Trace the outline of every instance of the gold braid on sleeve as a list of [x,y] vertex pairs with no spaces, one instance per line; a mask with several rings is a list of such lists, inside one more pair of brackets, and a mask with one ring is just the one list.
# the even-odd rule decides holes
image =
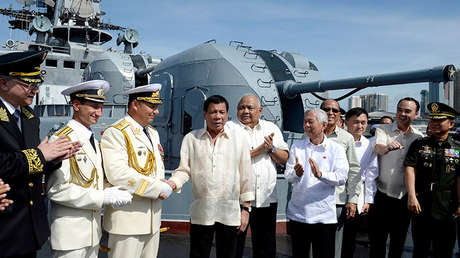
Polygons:
[[144,167],[140,167],[139,163],[130,139],[126,132],[122,130],[127,148],[129,165],[133,168],[139,173],[147,176],[151,174],[155,169],[156,172],[156,166],[155,157],[153,153],[149,150],[148,149],[148,154],[146,162],[144,165]]
[[22,151],[25,155],[27,159],[28,163],[29,170],[29,174],[34,174],[38,173],[43,172],[43,168],[44,166],[38,154],[36,149],[25,149],[27,150],[22,150]]

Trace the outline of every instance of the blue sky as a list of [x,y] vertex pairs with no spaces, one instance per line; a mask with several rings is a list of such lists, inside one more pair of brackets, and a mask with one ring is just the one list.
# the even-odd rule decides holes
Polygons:
[[[140,45],[134,51],[144,51],[153,55],[165,58],[211,39],[216,39],[218,43],[226,44],[231,40],[242,41],[256,49],[276,49],[280,51],[291,51],[303,54],[319,68],[322,79],[334,79],[365,75],[426,68],[444,64],[453,64],[460,68],[460,2],[455,0],[445,1],[392,1],[285,1],[254,0],[238,1],[207,1],[203,0],[185,1],[170,0],[166,1],[136,0],[127,1],[115,0],[102,0],[102,10],[106,12],[105,21],[136,29],[140,34]],[[374,92],[389,94],[389,111],[394,111],[396,101],[403,96],[419,96],[420,90],[427,88],[427,84],[419,84],[365,89],[356,94],[362,94]],[[2,43],[11,36],[15,39],[28,39],[28,34],[18,31],[10,32],[4,28],[0,28]],[[0,7],[6,9],[12,1],[3,0]],[[342,95],[345,91],[330,91],[330,96]],[[8,19],[0,16],[0,24],[6,24]],[[348,108],[347,102],[341,104]]]

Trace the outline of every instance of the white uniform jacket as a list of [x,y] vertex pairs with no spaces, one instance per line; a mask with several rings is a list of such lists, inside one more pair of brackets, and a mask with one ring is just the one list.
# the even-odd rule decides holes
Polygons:
[[55,140],[59,135],[66,135],[72,141],[79,141],[83,145],[79,152],[73,157],[62,162],[62,166],[51,173],[47,186],[47,195],[51,202],[51,247],[55,250],[71,250],[98,245],[101,237],[101,212],[104,198],[103,189],[103,175],[101,155],[96,139],[95,142],[97,152],[95,152],[89,140],[91,135],[91,131],[75,120],[70,120],[67,125],[50,138],[51,141]]
[[160,151],[160,142],[158,134],[154,128],[149,126],[148,129],[152,142],[151,143],[140,125],[132,118],[129,115],[116,122],[104,131],[101,141],[101,148],[105,173],[107,181],[114,186],[120,186],[133,192],[133,199],[131,204],[117,209],[110,207],[106,207],[104,215],[104,229],[113,234],[126,235],[134,235],[153,234],[159,231],[161,220],[161,200],[157,198],[161,192],[161,183],[160,179],[164,179],[164,166]]

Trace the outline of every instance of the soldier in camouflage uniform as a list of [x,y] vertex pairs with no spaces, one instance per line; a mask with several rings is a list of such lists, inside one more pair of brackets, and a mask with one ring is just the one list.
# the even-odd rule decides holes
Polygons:
[[414,141],[409,149],[404,163],[406,176],[405,181],[408,193],[408,209],[413,213],[412,220],[412,230],[414,246],[414,257],[428,257],[431,244],[434,257],[452,257],[453,250],[455,243],[455,219],[460,213],[457,184],[460,167],[460,143],[447,134],[454,125],[454,120],[458,113],[452,108],[442,103],[435,102],[429,104],[430,116],[429,128],[431,135]]

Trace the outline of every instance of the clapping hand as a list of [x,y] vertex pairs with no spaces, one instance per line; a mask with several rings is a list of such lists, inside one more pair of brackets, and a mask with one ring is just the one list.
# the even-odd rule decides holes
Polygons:
[[42,153],[46,161],[51,161],[57,159],[60,161],[70,158],[78,152],[83,145],[79,142],[70,142],[66,136],[60,136],[54,142],[49,142],[47,136],[38,146],[38,148]]
[[274,133],[273,133],[269,134],[270,135],[264,137],[264,148],[266,152],[270,152],[272,150],[273,146],[273,141]]
[[6,199],[7,194],[5,193],[8,192],[10,190],[10,186],[7,184],[5,184],[0,178],[0,211],[4,210],[7,207],[11,204],[13,203],[13,201],[8,199]]
[[319,168],[318,164],[311,158],[309,158],[309,162],[311,167],[311,170],[314,176],[319,179],[320,178],[322,177],[322,173]]
[[296,162],[294,166],[294,169],[297,176],[300,177],[303,175],[304,171],[303,167],[299,162],[299,160],[297,156],[296,157]]

